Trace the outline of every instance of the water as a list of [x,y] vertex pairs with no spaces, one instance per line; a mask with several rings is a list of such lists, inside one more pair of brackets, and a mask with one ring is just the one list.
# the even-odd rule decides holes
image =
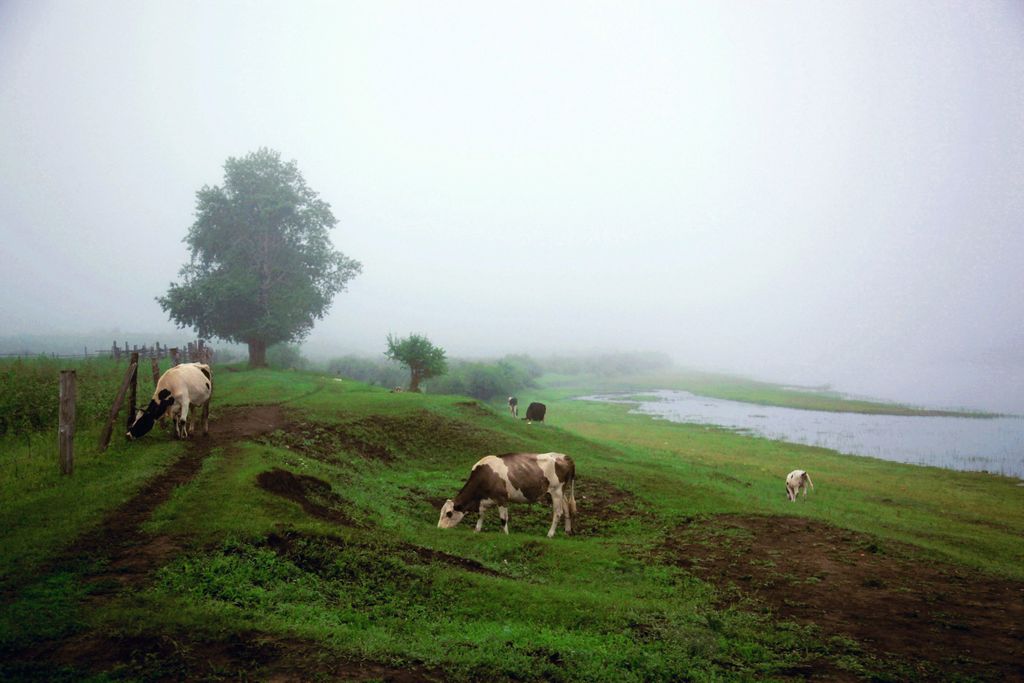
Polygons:
[[983,471],[1024,478],[1024,417],[978,418],[946,417],[917,417],[828,412],[765,406],[698,396],[684,391],[662,390],[649,393],[637,398],[625,394],[589,396],[582,399],[616,403],[638,404],[633,412],[677,422],[714,425],[742,431],[765,438],[828,448],[844,454],[872,456],[896,462],[931,465],[956,470]]

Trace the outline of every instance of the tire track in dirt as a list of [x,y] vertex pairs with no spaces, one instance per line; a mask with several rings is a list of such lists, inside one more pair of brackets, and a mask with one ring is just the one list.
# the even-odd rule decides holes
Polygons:
[[[186,485],[193,480],[212,451],[217,448],[231,449],[235,444],[284,427],[288,424],[284,409],[278,405],[224,408],[211,423],[209,436],[196,436],[186,443],[185,452],[165,470],[147,482],[135,495],[107,514],[97,526],[81,535],[53,559],[34,572],[31,578],[5,590],[8,599],[14,599],[28,584],[41,577],[66,569],[74,571],[89,565],[102,565],[100,569],[87,571],[82,580],[94,587],[87,601],[102,601],[126,587],[137,585],[149,574],[183,549],[183,539],[168,535],[152,535],[143,531],[140,526],[149,519],[158,507],[169,499],[175,488]],[[153,437],[162,438],[158,432]]]
[[87,579],[88,583],[108,582],[121,588],[137,585],[149,574],[183,549],[181,540],[172,536],[147,534],[141,528],[159,506],[168,500],[176,488],[190,483],[198,473],[205,459],[217,448],[230,449],[238,443],[284,427],[288,423],[281,405],[263,405],[226,409],[218,414],[216,420],[211,421],[209,435],[196,437],[187,443],[185,453],[165,471],[146,484],[136,495],[109,514],[98,527],[82,536],[65,551],[64,556],[68,561],[88,557],[108,560],[102,572],[91,574]]

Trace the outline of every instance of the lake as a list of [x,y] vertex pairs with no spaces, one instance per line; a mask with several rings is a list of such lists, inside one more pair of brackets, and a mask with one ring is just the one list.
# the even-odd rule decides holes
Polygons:
[[958,470],[991,472],[1024,479],[1024,417],[976,418],[952,417],[917,417],[830,412],[767,406],[703,397],[685,391],[661,390],[642,394],[612,394],[581,397],[585,400],[636,405],[632,412],[676,422],[715,425],[770,439],[823,447],[845,454],[870,456],[904,463],[929,465]]

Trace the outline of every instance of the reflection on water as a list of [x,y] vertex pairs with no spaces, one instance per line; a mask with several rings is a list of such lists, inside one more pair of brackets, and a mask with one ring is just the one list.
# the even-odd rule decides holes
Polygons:
[[1024,417],[989,418],[931,417],[916,417],[827,412],[766,406],[702,397],[684,391],[660,390],[637,397],[620,394],[589,396],[582,399],[605,402],[638,404],[632,412],[646,414],[676,422],[716,425],[747,432],[761,437],[828,448],[845,454],[866,455],[899,462],[932,465],[956,470],[983,471],[1024,478]]

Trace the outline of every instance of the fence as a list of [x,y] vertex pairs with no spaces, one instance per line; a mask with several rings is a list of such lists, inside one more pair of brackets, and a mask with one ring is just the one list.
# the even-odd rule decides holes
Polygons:
[[[179,355],[184,355],[186,362],[198,362],[211,363],[215,355],[213,349],[205,344],[205,339],[186,344],[183,354],[179,354],[178,347],[162,347],[158,342],[154,346],[128,351],[127,341],[123,352],[114,341],[109,355],[119,361],[123,353],[128,362],[128,366],[101,433],[98,447],[100,452],[105,451],[110,441],[115,423],[127,397],[126,428],[130,428],[136,412],[138,375],[140,359],[148,356],[151,362],[152,378],[155,387],[159,377],[159,359],[170,357],[174,366],[182,362]],[[73,443],[75,428],[76,374],[74,370],[62,370],[60,374],[58,448],[61,473],[69,475],[73,473]],[[204,419],[208,415],[209,405],[209,400],[203,406]],[[64,358],[81,356],[58,356]]]
[[115,340],[109,349],[99,350],[90,352],[88,347],[83,347],[83,353],[79,354],[44,352],[34,352],[27,350],[16,352],[0,353],[0,358],[33,358],[44,357],[58,359],[112,358],[117,361],[128,360],[132,353],[138,353],[140,358],[158,360],[170,357],[176,364],[180,362],[197,362],[212,363],[216,358],[215,351],[202,338],[180,347],[173,347],[156,342],[152,345],[131,345],[125,340],[123,348]]

